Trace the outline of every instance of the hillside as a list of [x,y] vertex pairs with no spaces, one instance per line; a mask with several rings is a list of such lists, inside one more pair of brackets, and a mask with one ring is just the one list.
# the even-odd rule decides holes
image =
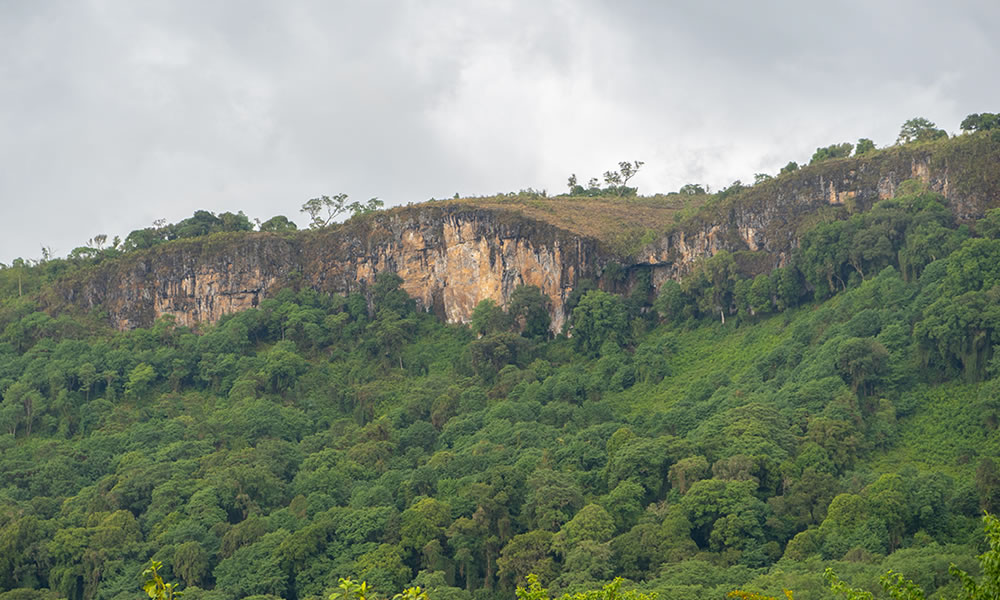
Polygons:
[[[703,198],[687,211],[653,198],[649,210],[670,222],[630,259],[609,245],[610,208],[593,222],[572,222],[582,205],[641,204],[647,200],[510,198],[438,202],[364,215],[322,231],[214,233],[0,270],[0,600],[133,599],[148,559],[164,561],[164,576],[185,586],[187,600],[326,598],[342,576],[365,580],[387,595],[416,584],[450,600],[507,599],[530,572],[555,591],[589,590],[619,575],[632,587],[673,598],[721,597],[735,587],[775,595],[788,587],[801,600],[831,597],[821,573],[830,566],[853,585],[876,591],[878,577],[891,568],[915,580],[934,598],[952,597],[960,585],[946,574],[949,561],[975,571],[981,512],[1000,510],[1000,267],[1000,211],[993,190],[998,139],[979,135],[818,164],[746,189]],[[535,216],[509,210],[506,200],[532,207]],[[629,227],[661,228],[632,215]]]
[[595,291],[580,298],[573,314],[573,338],[548,339],[541,296],[526,293],[514,316],[484,305],[469,328],[443,325],[399,292],[399,279],[383,278],[373,291],[374,313],[362,297],[285,291],[196,335],[166,320],[129,332],[86,331],[86,323],[50,319],[25,304],[7,304],[3,311],[4,419],[0,537],[4,588],[48,588],[70,599],[133,597],[142,563],[149,557],[164,561],[167,575],[188,587],[188,597],[231,599],[262,593],[289,599],[323,596],[341,576],[363,578],[382,590],[397,590],[411,581],[453,598],[503,597],[530,571],[555,589],[581,589],[618,574],[668,597],[698,598],[745,586],[774,593],[788,586],[804,599],[823,597],[822,567],[831,565],[858,585],[873,586],[879,573],[894,567],[933,591],[949,582],[942,570],[950,560],[971,568],[980,507],[995,508],[995,463],[1000,447],[992,415],[996,384],[971,371],[965,383],[949,358],[923,342],[920,324],[935,317],[925,298],[947,282],[947,262],[907,283],[893,267],[822,302],[807,302],[773,316],[745,314],[723,325],[689,305],[693,317],[660,321],[655,310],[677,299],[629,300]]

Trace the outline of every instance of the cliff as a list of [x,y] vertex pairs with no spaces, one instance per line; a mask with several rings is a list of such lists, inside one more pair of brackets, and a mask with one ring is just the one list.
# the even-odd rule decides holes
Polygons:
[[677,279],[689,271],[699,258],[710,256],[721,250],[755,252],[763,255],[753,262],[764,271],[786,264],[804,231],[819,221],[846,217],[853,213],[868,210],[877,201],[894,197],[901,182],[913,179],[921,181],[931,189],[944,195],[959,221],[970,221],[980,217],[989,209],[1000,205],[1000,135],[978,134],[933,143],[889,148],[869,156],[828,161],[761,183],[721,200],[707,203],[691,218],[666,232],[637,253],[633,263],[651,265],[655,287],[667,279]]
[[564,302],[581,277],[595,277],[609,258],[598,242],[513,213],[459,205],[439,206],[428,205],[376,214],[325,230],[282,235],[265,233],[225,234],[174,242],[101,265],[59,285],[55,302],[105,310],[114,326],[123,329],[150,325],[159,315],[172,314],[180,325],[217,321],[222,315],[256,306],[266,295],[283,286],[307,287],[326,292],[364,292],[380,271],[392,271],[403,277],[402,287],[424,308],[451,322],[468,321],[476,304],[487,297],[504,304],[518,284],[535,285],[551,300],[554,329],[565,321]]
[[[173,242],[98,265],[58,284],[48,304],[53,311],[67,305],[105,310],[114,326],[124,329],[150,325],[157,316],[171,314],[184,326],[216,321],[225,314],[250,308],[281,286],[307,287],[326,292],[364,292],[381,270],[400,274],[404,288],[424,308],[451,322],[468,321],[476,304],[487,297],[503,305],[517,285],[537,285],[551,301],[554,330],[559,330],[566,318],[566,300],[581,278],[598,279],[609,262],[623,264],[626,274],[649,268],[655,287],[686,274],[699,259],[723,250],[755,252],[754,268],[763,272],[787,262],[804,230],[819,220],[845,217],[895,195],[901,182],[917,178],[944,195],[960,220],[974,219],[1000,203],[1000,136],[981,134],[930,144],[896,147],[858,158],[836,160],[809,167],[704,204],[688,218],[678,221],[683,196],[675,195],[646,199],[585,199],[533,197],[529,200],[487,199],[477,202],[436,202],[369,215],[326,230],[281,234],[224,234]],[[620,280],[600,282],[609,289],[622,284]],[[641,236],[650,243],[634,245]]]

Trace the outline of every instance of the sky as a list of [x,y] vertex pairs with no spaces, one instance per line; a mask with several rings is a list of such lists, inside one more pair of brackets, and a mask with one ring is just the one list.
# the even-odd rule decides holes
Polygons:
[[902,122],[921,115],[953,134],[969,113],[1000,112],[1000,38],[993,30],[1000,21],[1000,3],[989,1],[686,1],[510,0],[506,1],[150,0],[0,0],[0,263],[41,257],[43,247],[61,257],[97,234],[124,236],[161,218],[173,223],[201,210],[239,212],[264,220],[281,213],[304,226],[300,206],[311,197],[347,193],[353,201],[377,197],[391,206],[459,195],[476,196],[531,188],[561,194],[571,173],[585,181],[633,159],[645,162],[633,182],[643,194],[675,191],[687,182],[723,187],[735,180],[752,181],[755,173],[774,173],[789,161],[807,162],[817,147],[868,137],[880,147],[894,143]]

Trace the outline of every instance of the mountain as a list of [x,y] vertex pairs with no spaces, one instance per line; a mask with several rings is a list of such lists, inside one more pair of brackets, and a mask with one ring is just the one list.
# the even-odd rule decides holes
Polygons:
[[750,187],[734,186],[716,197],[672,195],[647,198],[548,197],[532,193],[474,200],[436,201],[378,213],[319,231],[232,234],[180,240],[107,262],[60,283],[49,303],[53,311],[67,305],[104,308],[116,328],[149,327],[158,316],[171,313],[182,325],[216,322],[221,316],[258,305],[262,298],[285,286],[307,287],[316,291],[346,293],[367,289],[378,272],[395,272],[403,278],[403,288],[425,309],[451,322],[468,322],[475,306],[486,298],[506,306],[516,285],[535,285],[551,300],[552,326],[557,332],[566,320],[566,301],[582,279],[593,279],[606,289],[624,291],[640,272],[648,272],[656,292],[664,281],[686,275],[698,261],[722,251],[748,253],[740,263],[745,276],[757,275],[787,263],[805,228],[819,221],[842,218],[868,209],[877,201],[896,196],[901,182],[916,179],[944,196],[958,221],[972,221],[1000,202],[1000,179],[994,166],[1000,161],[1000,143],[991,135],[978,133],[929,144],[903,145],[859,157],[825,161]]
[[135,231],[123,243],[75,250],[68,258],[0,268],[0,600],[134,599],[150,559],[193,600],[327,599],[342,577],[363,580],[385,597],[417,584],[443,600],[501,600],[533,574],[557,593],[594,589],[620,575],[628,588],[684,599],[793,592],[798,599],[829,598],[828,567],[852,586],[874,592],[889,568],[915,581],[931,598],[974,597],[949,575],[949,562],[974,573],[983,511],[1000,511],[1000,231],[998,138],[986,132],[817,163],[747,188],[736,184],[716,194],[552,197],[534,193],[443,201],[356,216],[340,226],[297,232],[253,232],[246,216],[200,212],[180,223]]

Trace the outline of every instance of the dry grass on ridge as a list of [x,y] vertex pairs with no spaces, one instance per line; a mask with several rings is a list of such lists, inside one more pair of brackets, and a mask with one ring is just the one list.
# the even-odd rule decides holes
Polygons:
[[571,232],[600,240],[616,251],[625,255],[638,250],[639,242],[647,233],[660,234],[671,228],[682,213],[696,209],[710,196],[691,196],[674,194],[643,197],[615,197],[611,196],[591,197],[545,197],[535,194],[519,194],[437,201],[443,204],[459,204],[481,206],[487,208],[494,207],[518,212],[530,218],[541,221]]

